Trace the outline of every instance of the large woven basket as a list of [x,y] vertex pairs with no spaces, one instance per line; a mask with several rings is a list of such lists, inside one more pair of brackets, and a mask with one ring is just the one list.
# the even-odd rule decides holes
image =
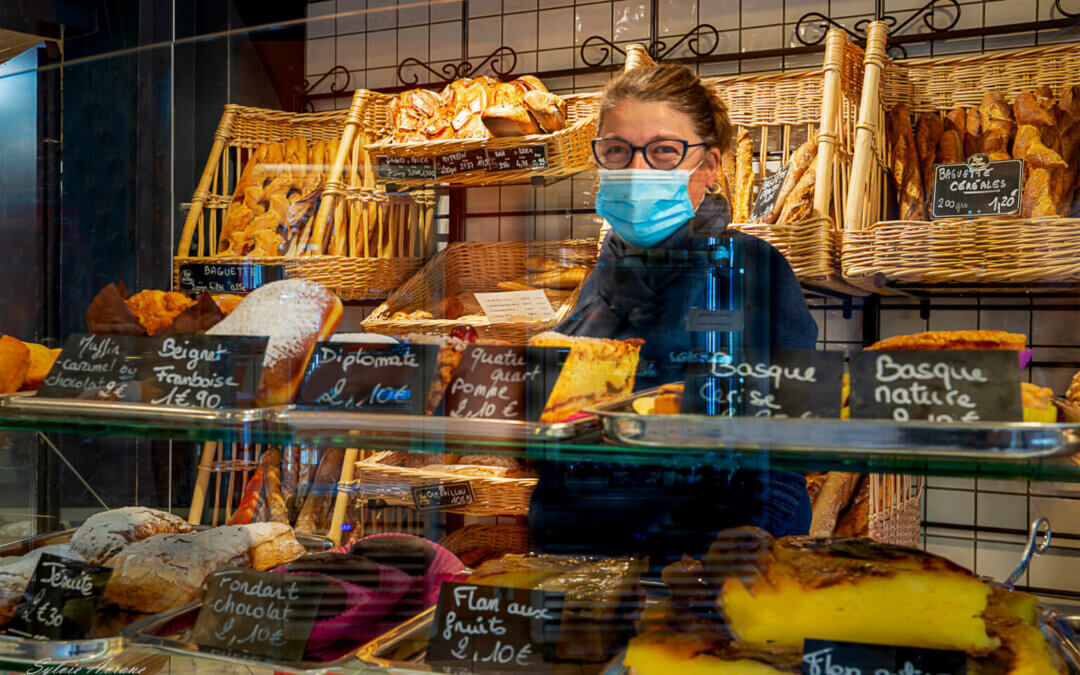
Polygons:
[[568,264],[593,266],[597,255],[596,239],[581,239],[544,242],[453,243],[435,256],[410,280],[375,310],[362,324],[367,332],[399,336],[418,334],[446,335],[459,326],[472,326],[482,339],[498,339],[514,344],[525,344],[529,337],[548,329],[566,317],[576,304],[580,285],[557,311],[555,321],[507,322],[464,322],[453,320],[391,320],[392,315],[399,311],[412,311],[458,293],[499,292],[498,283],[513,280],[525,275],[525,260],[527,256],[543,256],[563,261]]
[[472,515],[527,515],[530,496],[537,483],[537,478],[506,478],[465,476],[394,465],[403,453],[383,452],[355,464],[351,489],[366,498],[379,499],[391,506],[414,506],[411,488],[446,483],[467,482],[471,485],[475,500],[467,506],[446,510],[451,512]]
[[[593,167],[591,141],[595,134],[598,99],[597,93],[564,95],[567,106],[567,126],[556,133],[482,139],[448,139],[415,143],[393,143],[386,139],[370,143],[366,148],[373,157],[435,157],[463,151],[508,149],[528,146],[543,145],[546,149],[546,168],[515,171],[489,171],[483,170],[450,174],[435,180],[394,179],[394,183],[401,186],[422,185],[440,183],[456,186],[477,186],[528,183],[539,179],[547,183]],[[374,136],[388,133],[387,108],[394,95],[365,91],[357,92],[353,104],[362,106],[357,124]]]
[[[828,34],[822,67],[803,71],[707,78],[705,83],[715,89],[726,106],[732,125],[752,129],[755,140],[755,184],[759,186],[768,175],[786,166],[793,152],[812,129],[818,133],[817,178],[814,194],[814,218],[781,226],[733,222],[731,227],[766,240],[784,253],[798,278],[806,285],[848,292],[856,291],[842,281],[839,264],[840,230],[843,226],[844,198],[851,165],[857,109],[863,81],[863,50],[847,40],[843,30],[835,29]],[[641,45],[629,45],[625,69],[650,67],[655,64]]]
[[[361,257],[354,255],[305,255],[301,257],[268,257],[221,258],[216,256],[219,235],[238,178],[252,152],[263,143],[283,141],[301,135],[309,141],[339,142],[354,111],[339,110],[314,113],[291,113],[229,104],[225,106],[206,165],[192,199],[174,261],[174,284],[178,278],[180,264],[204,262],[238,262],[284,266],[286,277],[306,278],[325,285],[346,300],[382,298],[409,278],[434,249],[434,236],[414,236],[410,250],[380,257]],[[433,211],[433,193],[393,197],[368,190],[361,198],[385,208],[389,202],[410,201],[414,210]],[[312,225],[319,230],[311,237],[321,241],[332,209],[325,197]],[[335,164],[339,176],[349,156],[348,149],[341,142]],[[341,209],[338,215],[342,237],[349,226],[346,219],[353,215],[353,209]],[[336,195],[345,194],[340,182],[328,181],[324,190]],[[430,217],[425,215],[418,218],[431,231]]]
[[522,553],[527,552],[528,530],[524,525],[488,525],[472,525],[453,531],[444,538],[441,544],[457,556],[476,548],[482,548],[490,550],[493,554]]
[[990,217],[928,221],[889,220],[895,209],[895,196],[888,170],[890,149],[885,139],[885,112],[900,103],[907,103],[913,112],[944,112],[952,108],[978,106],[985,92],[1000,90],[1010,102],[1020,93],[1048,85],[1058,96],[1065,87],[1080,82],[1080,44],[1075,42],[965,56],[937,57],[896,62],[886,59],[883,50],[867,55],[865,90],[872,94],[860,111],[855,167],[848,189],[846,227],[841,258],[845,279],[863,288],[888,293],[890,285],[910,286],[925,290],[1012,290],[1018,285],[1029,291],[1049,291],[1080,286],[1080,219],[1063,218]]
[[869,513],[869,536],[876,541],[897,545],[921,548],[922,538],[922,497],[924,481],[921,477],[902,475],[888,475],[872,474],[870,478]]

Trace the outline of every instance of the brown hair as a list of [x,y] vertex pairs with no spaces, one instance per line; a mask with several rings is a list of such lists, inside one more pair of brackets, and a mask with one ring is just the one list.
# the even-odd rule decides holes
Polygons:
[[683,65],[671,64],[661,64],[654,67],[639,68],[623,72],[611,80],[602,92],[598,128],[602,125],[605,115],[623,100],[631,100],[666,103],[690,119],[696,132],[709,147],[714,147],[723,152],[731,146],[732,129],[725,106],[716,91],[706,86],[697,75]]

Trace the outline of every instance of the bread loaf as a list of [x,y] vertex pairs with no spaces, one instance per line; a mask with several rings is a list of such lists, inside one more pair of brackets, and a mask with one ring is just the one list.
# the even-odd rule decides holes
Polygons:
[[981,121],[980,113],[978,108],[970,108],[966,110],[966,126],[964,132],[964,149],[965,159],[980,151]]
[[264,452],[260,461],[261,469],[264,474],[264,490],[269,512],[268,521],[289,524],[288,512],[282,489],[282,473],[281,469],[282,463],[281,453],[277,449]]
[[941,117],[935,113],[925,112],[920,115],[915,134],[915,143],[920,165],[920,173],[923,183],[923,194],[928,196],[932,193],[933,175],[933,166],[937,158],[939,142],[944,129]]
[[777,225],[785,225],[809,218],[813,212],[813,204],[816,179],[816,162],[811,162],[798,183],[785,200],[783,208],[776,222]]
[[1012,109],[1006,102],[1002,93],[998,91],[992,91],[985,94],[980,105],[980,122],[981,126],[980,151],[988,154],[994,152],[1008,152],[1012,138],[1015,132],[1015,123]]
[[173,514],[143,507],[126,507],[93,514],[73,534],[69,545],[92,565],[104,564],[113,556],[130,543],[161,534],[192,532],[193,528],[187,521]]
[[777,221],[789,196],[800,181],[807,170],[815,160],[818,146],[816,133],[811,133],[808,139],[798,147],[792,155],[788,165],[788,172],[782,185],[777,194],[772,210],[761,221],[767,224],[772,224]]
[[748,223],[752,203],[754,182],[753,164],[753,141],[750,130],[746,128],[739,128],[736,146],[735,185],[733,194],[732,213],[732,223]]
[[841,472],[829,472],[812,507],[812,521],[809,534],[813,537],[827,537],[832,536],[836,527],[840,512],[850,501],[860,478],[860,474]]
[[915,145],[915,140],[910,121],[909,110],[906,104],[898,104],[887,116],[887,136],[892,151],[890,163],[898,198],[900,220],[915,220],[922,221],[927,219],[920,167]]
[[1050,171],[1044,168],[1037,168],[1030,172],[1025,182],[1021,203],[1021,217],[1035,217],[1057,215],[1057,208],[1051,196],[1051,176]]
[[1013,158],[1024,160],[1026,167],[1031,168],[1061,169],[1066,167],[1066,163],[1059,155],[1044,144],[1039,127],[1028,124],[1020,124],[1013,147]]
[[1054,102],[1045,96],[1045,92],[1038,94],[1034,92],[1025,92],[1017,96],[1013,105],[1013,114],[1015,121],[1018,125],[1033,125],[1041,127],[1051,127],[1056,121],[1051,109]]
[[946,113],[944,123],[944,129],[952,129],[958,132],[962,138],[966,130],[967,122],[967,113],[963,108],[958,107],[952,109]]
[[[962,140],[959,133],[954,129],[950,128],[943,131],[939,141],[937,151],[937,163],[942,164],[962,163],[965,159]],[[933,169],[931,165],[930,171],[931,173],[929,183],[930,187],[926,194],[931,197],[933,190]]]

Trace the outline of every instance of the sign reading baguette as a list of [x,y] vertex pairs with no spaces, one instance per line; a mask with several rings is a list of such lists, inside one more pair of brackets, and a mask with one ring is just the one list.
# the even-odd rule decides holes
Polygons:
[[562,594],[525,589],[449,582],[443,582],[424,663],[453,672],[550,672],[554,658],[555,642],[561,618]]
[[280,265],[266,265],[243,262],[241,263],[181,263],[178,268],[179,291],[197,293],[205,291],[212,293],[245,293],[256,289],[265,284],[284,279],[284,267]]
[[1023,185],[1024,166],[1023,160],[1010,160],[990,161],[986,154],[971,155],[966,163],[950,164],[935,164],[931,210],[932,218],[969,217],[991,215],[1014,215],[1020,213],[1020,198]]
[[460,362],[449,378],[443,400],[445,415],[452,417],[533,421],[539,419],[569,351],[565,348],[482,345],[469,345],[465,349]]
[[773,210],[777,198],[790,169],[790,164],[779,171],[766,178],[763,182],[751,210],[749,222],[753,223],[760,222]]
[[438,178],[454,174],[488,170],[489,164],[486,150],[464,150],[435,157],[436,174]]
[[851,363],[851,417],[864,419],[923,420],[942,422],[1022,421],[1022,413],[1019,364],[1016,351],[995,350],[889,351],[862,351]]
[[877,675],[881,673],[912,675],[920,674],[933,675],[963,675],[966,671],[966,654],[960,651],[829,641],[808,639],[804,641],[802,667],[802,675]]
[[376,156],[376,171],[378,179],[397,180],[431,180],[436,178],[436,172],[435,165],[431,157],[406,157]]
[[303,575],[280,574],[235,568],[221,568],[210,576],[206,596],[191,633],[191,641],[201,647],[228,652],[265,657],[275,661],[295,662],[301,660],[315,621],[326,585],[322,578]]
[[268,339],[263,337],[190,335],[159,335],[151,338],[126,336],[76,334],[69,338],[38,392],[39,397],[90,399],[204,408],[251,407],[261,375],[263,358]]
[[532,145],[501,149],[487,149],[489,170],[497,172],[508,171],[529,171],[547,168],[546,145]]
[[681,407],[681,412],[723,416],[745,416],[787,418],[835,418],[840,416],[844,363],[842,353],[810,350],[777,350],[768,355],[735,362],[725,353],[715,353],[707,363],[689,362]]
[[94,566],[47,553],[42,553],[29,583],[7,629],[10,634],[38,639],[74,640],[86,638],[96,609],[112,573],[111,568]]
[[518,291],[479,293],[474,293],[475,298],[490,321],[554,321],[556,316],[549,299],[544,290],[532,290],[530,291]]
[[303,407],[321,408],[399,414],[423,415],[426,398],[435,372],[438,352],[436,346],[420,344],[357,344],[330,342],[321,342],[316,344],[306,370],[297,404]]

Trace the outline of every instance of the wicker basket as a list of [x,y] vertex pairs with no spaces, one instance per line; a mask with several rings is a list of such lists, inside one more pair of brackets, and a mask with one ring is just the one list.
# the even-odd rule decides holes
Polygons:
[[[811,129],[818,132],[817,179],[814,195],[814,218],[782,226],[741,223],[732,223],[734,228],[766,240],[784,253],[802,284],[846,292],[859,292],[842,281],[839,264],[840,240],[847,180],[850,173],[857,108],[863,80],[863,50],[846,40],[844,31],[835,28],[828,35],[822,68],[802,71],[712,78],[704,79],[705,83],[716,89],[726,106],[733,125],[754,130],[756,154],[755,181],[759,185],[769,173],[770,160],[777,170],[787,164],[793,152]],[[642,45],[630,45],[627,50],[626,70],[655,65]]]
[[496,554],[517,553],[523,553],[527,552],[528,530],[525,526],[517,525],[471,525],[454,531],[446,536],[440,544],[456,555],[460,555],[474,548],[485,548]]
[[869,511],[869,537],[880,542],[910,547],[921,548],[922,538],[922,497],[924,481],[922,477],[872,474],[870,478]]
[[444,298],[466,292],[498,292],[498,282],[513,280],[525,275],[525,257],[531,255],[542,255],[563,260],[570,264],[591,266],[595,263],[597,252],[596,240],[591,239],[539,242],[454,243],[438,254],[415,276],[382,304],[363,322],[364,329],[369,332],[398,336],[413,334],[447,334],[456,327],[470,325],[476,330],[480,338],[502,340],[514,344],[525,344],[529,337],[548,329],[566,317],[576,304],[580,287],[574,291],[558,310],[555,321],[510,322],[464,322],[452,320],[390,320],[391,315],[399,311],[409,311],[429,305]]
[[[400,202],[412,202],[411,211],[401,213],[401,218],[409,217],[419,228],[408,250],[391,249],[381,257],[360,257],[343,245],[337,247],[349,255],[306,255],[302,257],[264,257],[226,258],[216,257],[218,238],[238,177],[254,149],[265,142],[280,142],[300,135],[312,141],[340,141],[353,112],[342,110],[314,113],[289,113],[230,104],[225,106],[206,165],[192,200],[174,262],[174,283],[178,280],[180,264],[205,262],[267,264],[284,266],[286,277],[308,278],[323,284],[346,300],[381,298],[406,281],[434,250],[434,237],[431,221],[434,205],[434,193],[394,196],[369,190],[356,192],[352,197],[377,204],[374,208],[387,209]],[[333,199],[326,199],[324,195],[345,195],[346,191],[339,181],[327,181],[319,211],[312,222],[312,241],[321,241],[333,210]],[[360,227],[347,222],[354,210],[341,209],[338,215],[343,221],[334,235],[336,243],[343,244],[350,227]],[[340,176],[349,157],[348,149],[341,143],[335,163]]]
[[475,500],[470,504],[459,509],[445,509],[450,512],[472,515],[527,515],[530,496],[537,483],[537,478],[513,478],[475,477],[403,467],[391,463],[399,460],[401,453],[383,452],[355,464],[351,489],[366,498],[379,498],[391,506],[414,506],[411,488],[449,482],[470,482]]
[[977,107],[986,91],[999,90],[1011,101],[1022,92],[1046,85],[1059,95],[1064,87],[1080,82],[1080,43],[1054,45],[965,56],[936,57],[898,62],[886,60],[883,51],[867,54],[865,91],[870,93],[861,109],[853,178],[848,187],[847,214],[841,260],[845,278],[854,285],[887,293],[890,285],[912,286],[925,290],[1012,290],[1018,285],[1029,291],[1051,291],[1080,286],[1080,220],[1065,218],[990,217],[940,220],[931,222],[887,220],[895,208],[884,129],[885,112],[900,103],[907,103],[913,112],[943,112],[954,107]]

